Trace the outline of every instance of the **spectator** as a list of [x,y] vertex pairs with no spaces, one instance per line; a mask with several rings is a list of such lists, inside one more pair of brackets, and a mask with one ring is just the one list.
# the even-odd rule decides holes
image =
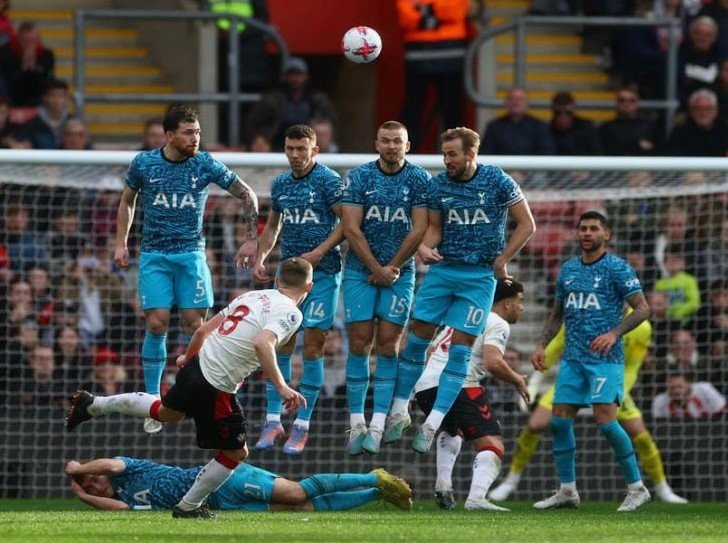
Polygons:
[[308,124],[312,118],[319,117],[326,118],[335,121],[336,117],[335,109],[328,96],[322,92],[313,89],[309,84],[309,75],[308,66],[304,59],[299,57],[290,57],[284,66],[284,78],[282,86],[275,90],[265,93],[259,102],[253,105],[246,119],[247,133],[262,133],[271,135],[274,147],[278,150],[282,150],[285,130],[289,127],[296,124]]
[[653,417],[658,418],[687,419],[705,419],[720,415],[726,410],[726,398],[709,382],[693,382],[688,373],[676,373],[668,377],[667,384],[667,390],[654,399],[652,409]]
[[69,394],[72,383],[66,383],[56,368],[52,348],[47,346],[37,346],[32,351],[29,360],[29,365],[22,379],[23,390],[21,402],[25,405],[48,406],[61,407]]
[[85,124],[79,118],[69,118],[63,125],[61,131],[61,149],[66,150],[93,150],[93,145],[89,137],[88,130]]
[[694,20],[689,27],[688,39],[681,44],[678,55],[678,81],[680,101],[684,104],[687,97],[699,89],[712,87],[718,76],[718,63],[721,59],[717,50],[716,42],[718,33],[718,28],[714,20],[708,17],[702,16]]
[[107,347],[96,347],[93,352],[91,372],[88,374],[87,379],[82,388],[92,393],[104,396],[134,391],[133,383],[127,381],[128,375],[121,363],[119,353]]
[[616,93],[615,118],[602,124],[598,130],[601,146],[605,155],[614,156],[632,156],[649,155],[655,150],[655,124],[640,114],[639,105],[640,96],[635,87],[620,87]]
[[657,280],[655,284],[655,290],[666,294],[668,301],[668,316],[672,319],[678,320],[685,326],[700,307],[701,300],[698,282],[695,277],[685,271],[685,258],[680,247],[668,247],[664,263],[668,272],[667,276]]
[[315,118],[310,120],[310,125],[316,134],[316,143],[319,149],[319,153],[339,153],[339,146],[334,137],[334,126],[331,120],[322,118]]
[[696,342],[692,333],[685,329],[679,329],[674,332],[670,338],[668,352],[666,359],[668,370],[681,372],[686,371],[699,371],[705,375],[705,369],[702,363],[699,367],[700,360]]
[[659,271],[661,277],[668,277],[669,273],[665,262],[668,246],[675,250],[680,250],[685,258],[686,269],[691,275],[700,276],[701,272],[699,265],[701,254],[698,245],[694,242],[695,236],[694,228],[697,222],[697,216],[689,214],[687,208],[679,204],[672,204],[666,210],[660,219],[660,226],[654,244],[654,261]]
[[649,291],[653,290],[655,282],[657,278],[656,268],[653,261],[648,260],[649,254],[644,251],[642,244],[634,242],[627,246],[624,252],[624,259],[631,265],[638,277],[645,291]]
[[54,349],[57,366],[62,374],[64,380],[71,383],[80,384],[83,376],[90,368],[90,359],[88,353],[83,349],[78,332],[75,328],[68,326],[62,326],[57,329],[55,336]]
[[32,22],[22,22],[19,27],[17,34],[10,41],[0,49],[0,71],[14,106],[38,106],[47,84],[53,77],[55,62],[55,57],[52,51],[46,48],[41,44],[40,33],[36,24]]
[[716,93],[716,95],[718,102],[718,122],[722,124],[728,123],[728,58],[724,58],[719,65],[718,75],[711,89]]
[[707,156],[725,157],[728,151],[728,126],[718,122],[718,105],[717,98],[714,92],[708,89],[700,89],[691,94],[688,100],[688,119],[684,124],[675,126],[672,131],[665,146],[664,152],[665,156]]
[[716,23],[718,32],[717,49],[720,58],[724,58],[728,57],[728,0],[712,0],[705,5],[697,15],[708,17]]
[[506,97],[506,114],[488,123],[485,129],[481,150],[482,154],[509,155],[552,155],[555,151],[554,143],[547,125],[527,113],[529,105],[527,92],[521,88],[515,87],[508,91]]
[[650,309],[650,315],[649,319],[653,328],[653,352],[656,359],[661,360],[667,356],[670,339],[675,331],[679,330],[679,321],[671,318],[668,314],[668,301],[667,296],[664,292],[656,291],[650,291],[647,298]]
[[718,359],[725,350],[725,344],[728,340],[728,276],[722,277],[711,282],[709,295],[707,303],[702,306],[691,321],[691,328],[697,340],[699,350],[704,354],[712,355]]
[[[93,195],[93,199],[89,203],[90,211],[91,233],[91,239],[93,247],[99,252],[105,252],[108,244],[108,239],[115,232],[116,224],[116,220],[120,196],[118,191],[114,190],[104,190]],[[132,226],[132,232],[129,239],[133,240],[139,230],[139,226],[136,227]]]
[[35,234],[30,229],[30,218],[29,211],[24,204],[6,204],[5,211],[4,231],[5,239],[4,244],[7,250],[11,268],[15,274],[23,273],[28,268],[46,263],[46,254],[42,243],[37,239]]
[[7,342],[16,335],[19,326],[25,321],[30,321],[35,322],[35,317],[31,286],[25,281],[20,280],[11,284],[7,290],[6,295],[0,316],[0,347],[5,347]]
[[54,311],[54,301],[50,291],[51,283],[48,269],[44,266],[35,266],[27,271],[26,276],[31,289],[33,304],[33,311],[40,329],[40,333],[41,339],[44,344],[51,344],[53,339]]
[[0,47],[4,46],[11,41],[15,34],[13,25],[8,15],[8,12],[10,8],[10,0],[0,0]]
[[38,109],[38,115],[21,127],[18,139],[22,141],[29,141],[33,149],[57,149],[61,147],[61,131],[62,127],[70,116],[69,106],[70,100],[67,83],[59,80],[50,80],[46,86],[42,98],[42,104]]
[[703,252],[704,270],[708,283],[711,284],[715,281],[722,279],[728,278],[728,217],[724,215],[722,219],[720,230],[717,236],[710,235],[708,243]]
[[265,153],[269,153],[273,151],[273,146],[271,141],[269,137],[264,134],[260,133],[252,134],[248,147],[248,152]]
[[405,44],[405,104],[401,119],[407,127],[413,151],[422,152],[423,113],[426,109],[427,93],[432,85],[436,90],[438,117],[438,126],[443,129],[461,125],[461,106],[463,102],[463,83],[464,59],[468,36],[468,16],[471,0],[396,0],[396,6],[399,24]]
[[163,147],[166,143],[166,138],[161,118],[153,118],[147,120],[144,124],[141,143],[143,144],[137,149],[140,151],[147,151]]
[[576,115],[576,104],[573,95],[567,91],[559,91],[552,97],[552,112],[553,116],[550,127],[554,142],[556,155],[569,155],[588,156],[601,155],[601,150],[596,129],[591,121]]
[[13,149],[28,149],[31,147],[29,142],[25,141],[18,141],[18,135],[20,130],[20,126],[14,123],[10,122],[10,104],[7,99],[0,97],[0,148]]
[[61,271],[65,264],[76,259],[80,251],[86,243],[86,236],[80,233],[80,217],[78,211],[72,208],[66,207],[62,207],[56,211],[52,224],[52,228],[47,235],[46,244],[49,249],[52,269]]

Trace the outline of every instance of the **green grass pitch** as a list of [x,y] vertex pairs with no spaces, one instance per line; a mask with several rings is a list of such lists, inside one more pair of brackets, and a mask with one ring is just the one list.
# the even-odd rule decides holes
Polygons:
[[650,503],[637,513],[615,513],[617,503],[586,503],[578,510],[534,511],[530,503],[516,502],[506,504],[513,508],[513,513],[464,512],[461,508],[453,512],[438,511],[430,501],[416,501],[413,512],[402,512],[380,504],[348,512],[246,513],[240,512],[220,512],[216,521],[171,519],[171,512],[99,512],[71,500],[0,500],[0,542],[107,543],[139,542],[160,543],[214,542],[259,543],[283,542],[346,543],[432,542],[483,543],[576,543],[593,542],[724,543],[728,541],[728,504],[700,503],[678,506]]

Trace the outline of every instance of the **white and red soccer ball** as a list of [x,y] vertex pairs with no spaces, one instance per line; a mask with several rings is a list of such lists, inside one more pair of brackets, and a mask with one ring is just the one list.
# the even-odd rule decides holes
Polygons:
[[359,64],[372,62],[378,57],[381,52],[382,46],[381,38],[377,32],[370,27],[362,26],[358,26],[350,29],[345,33],[342,39],[342,51],[345,57],[352,62]]

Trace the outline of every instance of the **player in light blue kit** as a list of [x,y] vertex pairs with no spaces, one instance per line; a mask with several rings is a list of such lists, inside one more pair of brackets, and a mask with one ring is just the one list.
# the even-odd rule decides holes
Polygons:
[[[413,318],[405,349],[400,356],[396,388],[387,430],[382,438],[385,443],[398,440],[411,422],[407,409],[413,388],[423,371],[428,347],[438,327],[446,324],[454,329],[447,363],[440,377],[437,396],[432,410],[413,440],[413,450],[423,454],[430,449],[436,432],[460,391],[466,375],[474,341],[483,331],[492,303],[497,278],[507,279],[506,264],[520,251],[536,229],[528,204],[516,182],[499,168],[476,163],[480,139],[477,133],[467,128],[459,127],[447,130],[441,134],[441,144],[446,171],[433,178],[433,189],[428,198],[429,226],[419,250],[423,261],[432,265],[415,298]],[[505,238],[506,219],[510,216],[516,225],[507,242]]]
[[[244,462],[237,467],[230,478],[208,498],[208,509],[257,511],[276,510],[348,510],[382,498],[403,510],[411,509],[411,489],[405,481],[381,469],[365,474],[350,473],[313,475],[299,482],[291,481]],[[192,485],[203,467],[183,468],[156,463],[151,461],[120,456],[115,458],[101,458],[82,464],[74,460],[67,463],[66,473],[71,479],[71,488],[79,499],[96,508],[104,510],[149,510],[172,509]]]
[[[314,161],[318,150],[315,131],[307,125],[294,125],[286,131],[284,148],[291,170],[274,178],[271,190],[271,209],[259,241],[257,254],[253,269],[256,281],[266,282],[270,280],[264,261],[280,238],[282,259],[298,256],[310,262],[314,268],[314,286],[301,308],[303,315],[303,370],[299,389],[307,401],[307,407],[299,410],[289,437],[283,448],[283,452],[293,456],[301,454],[308,440],[310,420],[317,399],[324,382],[324,348],[326,337],[334,322],[341,280],[341,254],[338,246],[343,239],[343,228],[340,220],[343,185],[338,173]],[[255,447],[258,451],[269,449],[286,436],[280,420],[281,400],[271,383],[266,383],[267,408],[266,423]],[[287,383],[291,376],[291,358],[296,342],[296,336],[279,350],[277,361]]]
[[[258,205],[256,193],[233,172],[206,152],[199,150],[201,132],[198,111],[186,106],[173,104],[167,111],[163,120],[166,142],[164,147],[137,154],[129,167],[119,206],[114,263],[123,268],[129,264],[128,235],[133,220],[137,197],[141,193],[144,223],[138,274],[140,303],[145,315],[146,331],[142,346],[142,360],[146,392],[159,396],[160,383],[167,360],[166,342],[171,308],[176,304],[179,309],[185,333],[189,336],[204,322],[208,308],[214,305],[211,278],[205,255],[205,240],[202,234],[202,221],[210,184],[215,183],[240,200],[247,226],[247,237],[236,255],[236,263],[245,267],[256,254]],[[162,424],[150,418],[145,420],[144,429],[149,433],[160,432]]]
[[[404,327],[408,319],[414,293],[415,275],[413,256],[428,226],[427,196],[431,189],[431,176],[427,171],[406,161],[405,156],[410,147],[406,127],[397,121],[387,121],[379,127],[375,144],[380,159],[356,168],[350,172],[343,199],[342,216],[345,234],[351,249],[346,260],[343,282],[343,297],[349,340],[346,374],[350,416],[349,454],[358,456],[363,450],[372,453],[378,452],[396,382],[398,349]],[[376,331],[376,368],[374,372],[374,411],[368,432],[364,413],[364,407],[369,381],[369,358]]]
[[[577,238],[581,247],[581,256],[573,258],[563,264],[558,274],[555,301],[532,358],[533,366],[540,371],[545,371],[545,347],[557,334],[563,322],[565,326],[565,347],[555,388],[551,426],[553,434],[553,454],[561,484],[560,490],[550,497],[534,504],[535,508],[579,507],[580,498],[576,488],[575,465],[576,444],[573,427],[574,418],[580,407],[591,406],[599,429],[613,449],[628,485],[628,494],[617,511],[634,511],[649,500],[651,496],[643,483],[630,437],[616,419],[617,407],[622,402],[624,371],[624,349],[621,336],[635,328],[649,316],[649,309],[636,273],[625,261],[607,252],[606,243],[611,236],[605,216],[596,211],[587,211],[581,215],[577,225]],[[634,310],[624,316],[625,302]]]

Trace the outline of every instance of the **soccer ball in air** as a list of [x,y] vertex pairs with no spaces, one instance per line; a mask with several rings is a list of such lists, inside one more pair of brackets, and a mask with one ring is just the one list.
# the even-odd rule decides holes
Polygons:
[[382,46],[381,38],[377,32],[370,27],[362,26],[358,26],[350,29],[345,33],[342,39],[342,51],[345,57],[352,62],[359,64],[372,62],[379,56]]

